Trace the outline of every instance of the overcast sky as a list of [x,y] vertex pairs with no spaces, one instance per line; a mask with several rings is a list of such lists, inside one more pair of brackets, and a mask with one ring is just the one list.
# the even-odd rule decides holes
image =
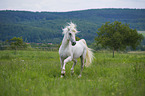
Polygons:
[[62,12],[67,11],[82,10],[89,9],[106,8],[140,8],[145,9],[145,0],[0,0],[0,10],[18,10],[35,11],[48,11],[55,12],[53,11]]

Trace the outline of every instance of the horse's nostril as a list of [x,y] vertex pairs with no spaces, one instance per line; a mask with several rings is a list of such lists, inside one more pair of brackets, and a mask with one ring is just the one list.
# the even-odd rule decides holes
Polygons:
[[73,47],[76,43],[77,42],[72,42]]

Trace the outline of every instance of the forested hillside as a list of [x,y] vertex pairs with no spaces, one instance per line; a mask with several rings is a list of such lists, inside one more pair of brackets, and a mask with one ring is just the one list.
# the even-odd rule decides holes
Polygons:
[[76,35],[79,36],[77,37],[86,39],[88,43],[90,43],[94,41],[94,37],[97,35],[96,32],[99,27],[106,22],[109,22],[120,21],[123,23],[131,24],[130,25],[131,28],[136,29],[140,31],[144,31],[145,29],[145,9],[94,9],[90,10],[77,11],[69,12],[36,12],[20,11],[16,11],[6,10],[0,11],[0,40],[3,41],[13,38],[14,36],[18,37],[22,36],[25,42],[45,42],[60,43],[62,39],[63,35],[62,34],[62,28],[63,28],[68,24],[66,23],[71,21],[77,24],[77,29],[81,32]]

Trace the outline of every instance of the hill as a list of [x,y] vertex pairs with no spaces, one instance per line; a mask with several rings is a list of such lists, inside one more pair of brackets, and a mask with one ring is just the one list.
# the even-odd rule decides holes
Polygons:
[[99,27],[106,22],[110,21],[108,22],[120,21],[123,23],[131,24],[130,25],[131,28],[136,29],[140,31],[144,31],[145,29],[145,9],[93,9],[89,10],[78,11],[66,12],[38,12],[20,11],[4,10],[0,11],[0,40],[3,41],[13,38],[14,36],[18,37],[22,36],[25,41],[28,42],[45,42],[60,43],[62,39],[63,35],[61,34],[62,30],[61,30],[67,23],[71,21],[77,24],[78,25],[77,29],[82,32],[76,35],[80,38],[83,38],[87,40],[88,44],[94,41],[94,37],[97,35],[96,32]]

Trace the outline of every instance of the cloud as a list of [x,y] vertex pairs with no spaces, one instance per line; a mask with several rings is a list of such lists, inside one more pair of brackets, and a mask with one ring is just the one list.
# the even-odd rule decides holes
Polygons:
[[95,8],[145,8],[145,0],[0,0],[0,9],[7,10],[5,9],[12,10],[21,10],[38,11],[64,11],[79,10]]

